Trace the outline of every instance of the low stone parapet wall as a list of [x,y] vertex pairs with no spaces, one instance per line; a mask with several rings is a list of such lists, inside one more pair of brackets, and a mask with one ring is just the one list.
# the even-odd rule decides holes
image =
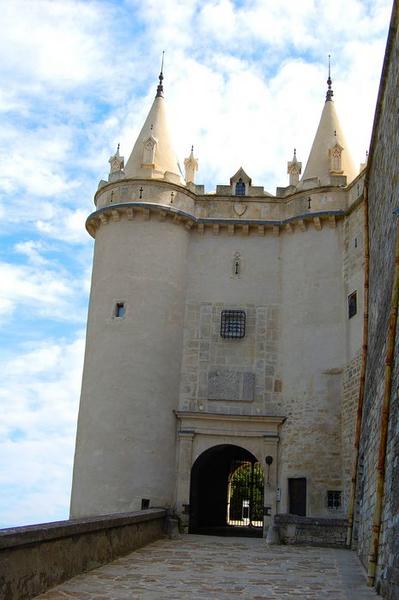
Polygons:
[[346,519],[334,518],[327,518],[305,517],[287,514],[280,514],[274,516],[274,525],[278,527],[280,539],[280,542],[284,544],[300,544],[317,546],[338,547],[345,547],[348,522]]
[[150,509],[144,511],[75,519],[50,523],[0,530],[0,600],[23,600],[33,598],[48,589],[82,572],[98,567],[151,542],[161,537],[165,530],[166,511],[161,509]]

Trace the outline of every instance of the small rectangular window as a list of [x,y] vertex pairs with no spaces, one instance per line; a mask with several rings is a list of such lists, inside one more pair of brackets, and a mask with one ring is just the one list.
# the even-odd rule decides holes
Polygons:
[[357,313],[357,292],[355,291],[348,296],[348,317],[349,319],[356,315]]
[[329,490],[328,492],[327,490],[327,505],[328,509],[333,510],[337,510],[341,508],[341,491],[334,491]]
[[149,509],[150,505],[150,500],[148,499],[143,498],[141,501],[141,508],[142,510],[146,510]]
[[221,324],[220,333],[221,337],[226,338],[243,338],[245,334],[246,313],[242,310],[223,310],[221,314]]
[[124,302],[117,302],[115,306],[115,310],[114,315],[116,318],[123,318],[125,315],[126,310]]

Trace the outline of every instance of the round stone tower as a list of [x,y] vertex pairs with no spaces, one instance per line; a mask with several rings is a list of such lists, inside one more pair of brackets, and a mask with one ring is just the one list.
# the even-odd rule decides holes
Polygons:
[[171,506],[175,489],[176,431],[174,410],[178,408],[178,395],[183,327],[188,227],[183,226],[193,204],[192,194],[186,188],[172,147],[166,121],[161,72],[159,84],[154,102],[126,165],[118,150],[110,159],[111,168],[108,182],[102,181],[95,196],[96,211],[89,216],[86,229],[95,237],[95,244],[82,389],[77,434],[70,517],[77,517],[135,510],[149,506]]

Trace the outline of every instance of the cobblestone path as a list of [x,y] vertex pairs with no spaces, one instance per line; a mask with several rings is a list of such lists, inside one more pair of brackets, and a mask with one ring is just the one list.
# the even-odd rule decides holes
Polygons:
[[173,600],[282,600],[286,599],[307,600],[377,600],[377,595],[366,586],[365,577],[355,553],[347,550],[291,546],[267,546],[263,539],[234,538],[188,535],[175,540],[159,540],[109,564],[74,578],[38,597],[43,600]]

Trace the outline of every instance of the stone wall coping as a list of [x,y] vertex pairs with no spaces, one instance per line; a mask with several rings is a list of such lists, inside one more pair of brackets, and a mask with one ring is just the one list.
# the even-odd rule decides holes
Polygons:
[[346,528],[348,525],[348,520],[345,518],[321,517],[309,517],[290,514],[278,514],[274,516],[274,521],[275,525],[281,525],[292,524],[306,526],[337,527],[341,527]]
[[110,529],[143,522],[165,518],[167,511],[164,509],[154,509],[140,511],[102,515],[91,517],[87,517],[32,525],[3,529],[0,530],[0,550],[35,543],[45,542],[56,539],[64,538],[100,530]]

